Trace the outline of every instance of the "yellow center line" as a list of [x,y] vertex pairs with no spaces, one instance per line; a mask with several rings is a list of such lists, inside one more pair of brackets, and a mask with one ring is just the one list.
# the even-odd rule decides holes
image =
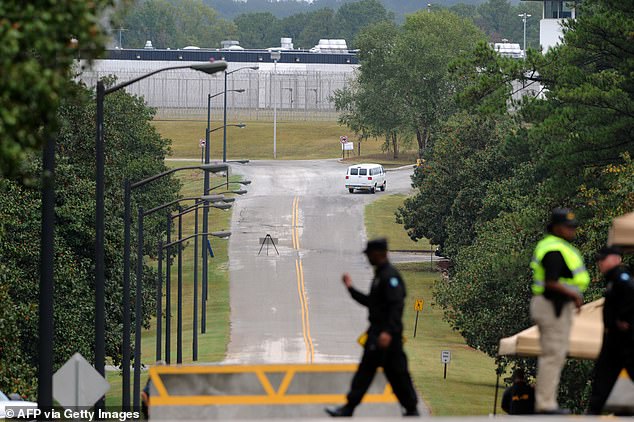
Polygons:
[[305,345],[306,349],[306,359],[309,363],[309,352],[310,348],[307,336],[306,321],[306,316],[303,298],[303,294],[301,284],[301,279],[299,265],[299,261],[297,258],[295,261],[297,281],[298,295],[300,300],[302,323],[302,332]]
[[[314,346],[310,332],[310,324],[308,303],[306,293],[302,260],[298,257],[295,263],[298,288],[298,294],[301,308],[302,324],[302,333],[306,349],[306,360],[308,363],[312,363],[314,358]],[[297,196],[293,199],[292,220],[292,235],[293,249],[300,251],[299,241],[298,225],[299,219],[299,197]]]
[[314,345],[312,339],[310,328],[310,324],[308,303],[306,295],[305,285],[304,278],[303,265],[301,259],[299,261],[299,268],[300,270],[302,290],[304,298],[303,303],[305,308],[306,318],[306,333],[310,349],[310,358],[309,363],[312,363],[314,358]]
[[297,197],[297,199],[295,209],[295,231],[296,245],[296,249],[298,250],[300,249],[298,228],[297,227],[299,223],[299,197]]

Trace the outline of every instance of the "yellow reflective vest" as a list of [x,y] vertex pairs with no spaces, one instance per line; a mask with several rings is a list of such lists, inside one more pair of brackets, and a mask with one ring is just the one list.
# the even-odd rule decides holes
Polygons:
[[533,280],[532,291],[534,295],[540,295],[544,293],[545,287],[545,279],[546,271],[542,264],[542,260],[547,253],[555,251],[560,252],[567,266],[570,270],[572,274],[573,278],[560,278],[558,281],[567,287],[582,294],[588,287],[590,280],[590,276],[584,264],[583,259],[579,251],[566,240],[551,234],[548,234],[537,244],[532,259],[530,266],[533,272]]

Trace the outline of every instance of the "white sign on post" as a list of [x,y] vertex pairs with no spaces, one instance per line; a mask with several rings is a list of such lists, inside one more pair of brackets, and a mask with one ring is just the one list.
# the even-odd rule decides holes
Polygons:
[[199,139],[199,144],[200,148],[204,148],[206,144],[206,140],[204,139]]
[[347,142],[342,144],[342,150],[345,151],[350,151],[354,150],[353,142]]
[[451,352],[447,350],[443,350],[442,352],[441,350],[441,363],[445,364],[449,364],[451,359]]
[[103,376],[92,367],[88,361],[79,353],[75,353],[53,376],[53,396],[65,409],[84,407],[92,407],[110,389],[110,385]]

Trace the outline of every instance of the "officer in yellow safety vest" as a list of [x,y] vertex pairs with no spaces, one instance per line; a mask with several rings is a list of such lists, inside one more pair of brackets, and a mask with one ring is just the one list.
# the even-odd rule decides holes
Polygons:
[[583,303],[583,293],[588,287],[590,277],[579,251],[570,243],[575,237],[578,224],[574,214],[570,209],[556,208],[552,213],[546,236],[536,246],[530,266],[533,272],[532,299],[530,305],[531,317],[539,328],[541,352],[538,362],[535,392],[535,409],[537,413],[552,414],[567,414],[569,410],[558,408],[557,395],[561,371],[565,363],[569,345],[569,336],[575,308],[580,308]]

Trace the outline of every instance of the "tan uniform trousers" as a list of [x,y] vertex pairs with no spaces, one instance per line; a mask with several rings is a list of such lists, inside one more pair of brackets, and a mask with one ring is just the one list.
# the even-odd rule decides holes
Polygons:
[[569,345],[569,338],[575,307],[574,302],[569,302],[564,305],[560,317],[556,316],[554,307],[552,302],[541,295],[537,295],[532,298],[530,305],[531,318],[538,325],[540,336],[540,344],[542,353],[538,359],[536,384],[535,389],[535,412],[558,410],[557,395],[561,372],[565,363]]

